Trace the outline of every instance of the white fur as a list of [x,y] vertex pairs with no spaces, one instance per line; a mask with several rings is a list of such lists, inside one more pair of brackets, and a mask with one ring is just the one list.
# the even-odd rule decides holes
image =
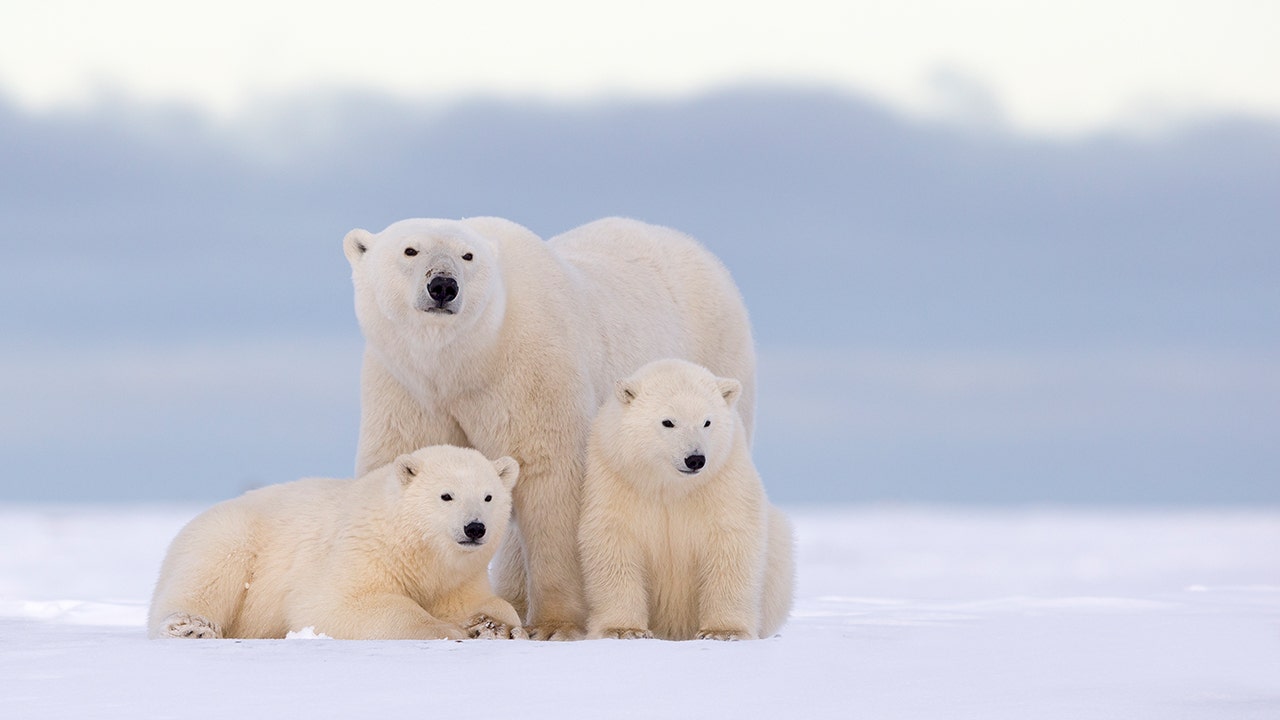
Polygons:
[[[355,480],[308,479],[266,487],[219,504],[193,519],[171,543],[153,597],[148,624],[150,637],[279,638],[308,627],[336,639],[412,639],[525,636],[515,610],[491,591],[486,570],[507,525],[519,466],[508,456],[491,463],[475,450],[440,446],[420,449]],[[464,528],[473,521],[485,524],[483,538],[469,538]]]
[[[515,524],[495,566],[498,591],[523,613],[532,638],[579,637],[586,622],[576,544],[581,483],[590,421],[618,378],[659,357],[683,357],[744,381],[739,409],[748,438],[753,414],[755,361],[747,315],[739,293],[722,264],[695,241],[673,230],[619,218],[596,221],[544,242],[522,226],[494,217],[458,221],[415,219],[395,223],[376,235],[355,229],[343,241],[352,269],[357,315],[367,341],[362,378],[362,416],[356,473],[381,465],[407,449],[438,442],[471,446],[490,456],[511,455],[519,461],[523,478],[515,494]],[[431,280],[444,274],[456,280],[459,293],[444,312],[434,310],[428,294]]]
[[[745,431],[735,409],[742,386],[734,379],[718,378],[703,367],[677,359],[652,362],[621,382],[595,419],[590,439],[579,539],[591,637],[690,639],[745,639],[771,636],[783,625],[790,611],[793,589],[792,529],[783,514],[768,503],[762,484],[750,458]],[[706,463],[695,471],[689,465],[699,456]]]

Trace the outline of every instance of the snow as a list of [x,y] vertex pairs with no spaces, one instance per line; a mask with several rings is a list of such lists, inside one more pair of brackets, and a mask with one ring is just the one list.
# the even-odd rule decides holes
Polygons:
[[223,641],[148,641],[143,628],[151,586],[168,542],[199,507],[9,505],[0,513],[0,718],[146,718],[450,716],[541,718],[858,718],[1280,718],[1280,510],[1137,510],[971,509],[875,506],[790,510],[798,535],[797,604],[779,638],[740,643],[636,641],[294,642],[321,637],[311,628],[287,640]]

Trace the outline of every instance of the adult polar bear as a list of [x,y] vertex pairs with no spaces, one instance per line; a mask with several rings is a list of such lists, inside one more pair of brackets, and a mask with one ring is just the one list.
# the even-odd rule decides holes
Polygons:
[[359,476],[419,447],[437,444],[468,445],[491,457],[512,456],[520,463],[521,479],[515,490],[514,524],[495,564],[495,590],[519,610],[532,638],[571,639],[583,634],[586,613],[577,548],[577,529],[587,441],[592,419],[617,382],[651,360],[668,357],[689,360],[744,383],[738,406],[749,438],[753,420],[755,361],[749,324],[742,298],[725,267],[696,241],[676,231],[628,219],[608,218],[584,225],[545,242],[524,227],[498,217],[459,220],[413,219],[397,222],[376,234],[357,228],[346,235],[344,249],[353,269],[356,313],[366,339],[362,378],[362,413],[356,472]]

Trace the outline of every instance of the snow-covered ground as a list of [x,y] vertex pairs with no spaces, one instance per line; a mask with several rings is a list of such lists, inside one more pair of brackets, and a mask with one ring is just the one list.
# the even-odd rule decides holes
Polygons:
[[798,592],[794,615],[779,637],[751,643],[598,641],[565,644],[508,641],[364,642],[295,639],[271,641],[147,641],[143,627],[151,586],[168,541],[200,507],[0,507],[0,718],[227,718],[330,717],[693,718],[1280,718],[1280,511],[997,510],[872,507],[791,510],[798,532]]

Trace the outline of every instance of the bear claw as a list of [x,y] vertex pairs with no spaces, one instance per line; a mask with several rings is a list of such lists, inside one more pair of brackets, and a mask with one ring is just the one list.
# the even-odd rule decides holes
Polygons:
[[648,629],[632,628],[607,628],[601,634],[601,638],[618,639],[653,639],[653,632]]
[[539,640],[564,641],[581,639],[584,635],[582,629],[573,623],[565,622],[549,622],[532,625],[526,628],[530,639]]
[[201,639],[216,639],[221,637],[221,631],[214,622],[203,617],[186,613],[179,612],[170,614],[164,620],[159,633],[161,637]]
[[746,631],[740,630],[712,629],[702,629],[697,634],[697,639],[704,640],[734,641],[740,640],[749,639],[750,635]]
[[481,614],[472,618],[469,622],[467,628],[469,636],[476,639],[528,639],[524,629],[519,626],[512,626],[493,619],[486,615]]

